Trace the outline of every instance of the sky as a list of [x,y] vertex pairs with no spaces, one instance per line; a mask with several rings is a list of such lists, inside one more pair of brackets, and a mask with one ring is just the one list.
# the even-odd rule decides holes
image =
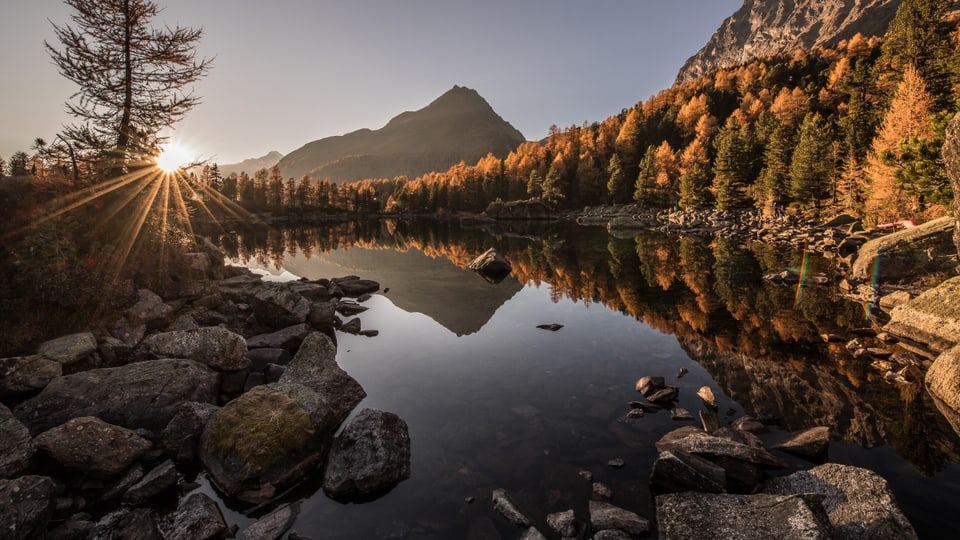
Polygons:
[[[203,27],[197,56],[215,58],[210,73],[192,87],[202,101],[168,135],[194,156],[225,164],[263,155],[274,149],[285,154],[311,141],[364,128],[378,129],[402,111],[421,109],[456,84],[477,90],[499,114],[532,141],[544,137],[551,125],[566,126],[602,120],[670,86],[683,62],[706,43],[721,22],[741,6],[740,0],[276,0],[156,0],[163,9],[153,25]],[[69,24],[70,8],[58,0],[3,0],[0,10],[0,157],[7,158],[17,150],[28,151],[37,136],[50,140],[71,120],[63,104],[77,88],[59,74],[43,47],[45,40],[56,46],[51,23]]]

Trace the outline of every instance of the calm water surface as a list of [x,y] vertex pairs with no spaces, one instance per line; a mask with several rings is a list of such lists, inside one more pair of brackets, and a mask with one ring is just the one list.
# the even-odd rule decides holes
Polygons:
[[[817,335],[867,325],[863,306],[838,299],[833,287],[789,287],[762,282],[762,274],[801,265],[802,253],[765,247],[647,235],[615,239],[604,230],[552,224],[529,230],[505,231],[465,230],[447,224],[384,221],[315,228],[299,227],[224,232],[218,238],[230,257],[275,279],[336,277],[351,274],[377,280],[387,289],[365,303],[371,309],[360,316],[364,328],[380,330],[373,339],[339,333],[338,363],[364,386],[368,396],[355,412],[368,407],[395,412],[408,422],[412,443],[412,476],[380,499],[362,504],[342,504],[327,498],[316,484],[301,489],[302,511],[291,531],[318,538],[516,538],[520,533],[492,510],[490,491],[504,487],[543,533],[548,534],[546,514],[573,508],[584,521],[592,485],[577,474],[585,469],[614,491],[613,503],[653,519],[653,502],[647,480],[656,452],[653,445],[664,433],[693,422],[672,421],[667,411],[627,420],[638,377],[658,374],[680,388],[679,406],[696,413],[701,404],[696,389],[709,384],[717,395],[722,422],[746,413],[778,415],[789,431],[824,424],[832,429],[830,460],[871,468],[886,477],[922,538],[952,537],[960,496],[960,441],[920,385],[898,387],[882,382],[882,375],[838,346],[826,346]],[[511,260],[515,271],[499,284],[490,283],[462,267],[491,246]],[[829,272],[830,264],[811,258],[810,272]],[[246,526],[252,519],[234,510],[227,520]],[[556,333],[535,328],[547,322],[565,325]],[[614,457],[627,463],[619,470],[606,465]],[[675,377],[682,367],[690,371],[682,378]]]

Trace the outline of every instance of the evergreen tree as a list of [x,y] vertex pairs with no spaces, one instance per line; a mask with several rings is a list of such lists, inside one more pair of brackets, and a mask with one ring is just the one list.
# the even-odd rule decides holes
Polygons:
[[618,154],[614,153],[611,157],[607,169],[608,178],[607,187],[607,191],[611,202],[616,203],[626,203],[625,193],[627,184]]
[[915,67],[927,84],[930,92],[939,109],[947,108],[954,104],[953,86],[957,81],[957,64],[956,53],[951,35],[954,27],[944,18],[954,2],[947,0],[904,0],[900,5],[886,32],[881,49],[881,56],[878,66],[882,71],[880,78],[886,81],[895,80],[910,66]]
[[531,198],[541,198],[543,191],[543,180],[538,171],[534,168],[530,173],[527,185],[527,195]]
[[10,176],[26,176],[29,172],[29,157],[24,151],[18,151],[11,155],[10,159],[7,165],[8,172]]
[[817,113],[808,113],[801,124],[799,136],[790,165],[791,195],[800,202],[806,204],[811,203],[819,209],[821,201],[828,192],[835,169],[831,155],[832,135],[829,124]]
[[643,157],[640,162],[638,175],[635,185],[635,190],[633,196],[634,200],[642,205],[649,203],[653,197],[653,190],[655,189],[658,173],[656,160],[657,156],[657,148],[653,146],[648,146]]
[[541,198],[549,204],[555,205],[565,198],[560,186],[561,180],[561,174],[555,163],[550,168],[547,175],[542,184],[541,194]]
[[750,125],[739,127],[728,125],[719,131],[714,143],[716,154],[713,167],[714,178],[713,187],[717,209],[728,210],[742,206],[747,202],[746,188],[756,177],[759,172],[757,168],[760,162],[756,157],[759,151],[758,142]]
[[693,141],[684,151],[681,156],[680,163],[679,194],[678,206],[685,209],[694,208],[704,205],[707,201],[709,183],[708,170],[708,157],[707,150],[699,138]]
[[759,187],[759,196],[756,204],[763,206],[768,214],[778,207],[783,205],[789,192],[790,182],[790,165],[794,147],[794,135],[793,128],[777,121],[764,152],[764,166],[758,179]]

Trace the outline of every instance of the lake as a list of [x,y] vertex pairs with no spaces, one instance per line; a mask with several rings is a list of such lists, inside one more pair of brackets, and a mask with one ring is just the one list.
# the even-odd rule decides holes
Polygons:
[[[672,420],[669,411],[627,419],[638,377],[657,374],[681,389],[678,405],[696,414],[701,406],[696,389],[708,384],[717,396],[723,424],[745,414],[777,416],[785,431],[824,425],[831,427],[830,461],[870,468],[886,478],[921,538],[949,537],[954,531],[948,522],[960,497],[960,441],[920,384],[897,386],[839,344],[826,344],[819,336],[871,325],[869,309],[839,297],[831,262],[810,256],[805,271],[825,274],[834,286],[788,286],[763,281],[764,274],[803,267],[804,255],[797,250],[649,234],[619,238],[602,229],[557,223],[515,225],[511,228],[463,228],[448,222],[383,220],[316,227],[294,226],[211,232],[232,260],[276,280],[354,275],[379,281],[383,289],[364,304],[371,309],[360,316],[364,328],[380,331],[372,338],[339,333],[338,364],[364,386],[368,396],[356,410],[375,408],[397,413],[408,422],[412,444],[412,476],[379,499],[361,504],[342,504],[326,497],[316,483],[301,487],[302,512],[291,530],[315,538],[516,538],[520,533],[491,509],[491,491],[503,487],[545,535],[547,514],[572,508],[584,520],[592,484],[579,475],[584,470],[613,491],[613,503],[652,519],[655,513],[647,479],[657,454],[653,444],[669,431],[695,422]],[[464,268],[469,261],[493,246],[514,265],[510,277],[493,284]],[[245,526],[252,519],[234,511],[227,520]],[[553,322],[564,326],[556,332],[536,328]],[[615,457],[624,460],[623,468],[607,466]],[[201,476],[201,490],[214,494]],[[793,457],[795,466],[811,465]]]

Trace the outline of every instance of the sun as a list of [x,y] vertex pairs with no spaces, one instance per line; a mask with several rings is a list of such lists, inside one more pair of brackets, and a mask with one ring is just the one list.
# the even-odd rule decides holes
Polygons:
[[175,143],[170,143],[164,146],[160,154],[156,159],[156,165],[162,170],[167,173],[172,173],[188,163],[191,159],[187,150]]

